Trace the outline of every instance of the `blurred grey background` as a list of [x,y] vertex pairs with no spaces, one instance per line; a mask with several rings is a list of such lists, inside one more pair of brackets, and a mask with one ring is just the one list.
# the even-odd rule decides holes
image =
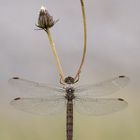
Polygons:
[[[36,116],[16,110],[9,105],[10,100],[16,97],[17,93],[8,85],[8,79],[14,76],[18,76],[23,78],[40,82],[55,84],[59,84],[59,77],[53,55],[48,41],[47,34],[43,31],[35,31],[39,11],[41,6],[44,5],[55,19],[59,19],[59,21],[51,30],[54,41],[66,76],[69,75],[74,76],[79,66],[83,49],[83,29],[82,24],[81,9],[79,1],[71,0],[40,0],[42,1],[35,0],[25,1],[14,0],[10,1],[2,0],[0,2],[0,83],[0,139],[5,140],[28,140],[65,139],[65,114],[58,116],[46,117]],[[85,4],[87,17],[88,39],[87,52],[86,60],[82,71],[79,84],[94,83],[113,77],[120,75],[127,75],[132,80],[128,86],[112,96],[113,97],[121,97],[128,101],[129,105],[127,109],[118,113],[103,117],[91,117],[75,114],[74,139],[78,139],[83,140],[88,138],[90,140],[96,139],[101,140],[116,140],[120,139],[127,140],[136,140],[140,139],[139,128],[140,130],[140,111],[139,106],[140,90],[139,86],[140,80],[139,76],[140,70],[140,66],[139,62],[140,56],[140,7],[140,0],[85,0]]]

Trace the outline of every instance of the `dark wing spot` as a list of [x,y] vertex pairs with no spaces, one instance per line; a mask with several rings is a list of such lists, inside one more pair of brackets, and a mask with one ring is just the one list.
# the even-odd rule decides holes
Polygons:
[[13,100],[20,100],[22,98],[18,97]]
[[19,77],[13,77],[13,79],[19,79]]
[[119,78],[126,78],[124,77],[126,76],[123,75],[119,76]]
[[124,99],[120,98],[117,99],[120,101],[124,101]]

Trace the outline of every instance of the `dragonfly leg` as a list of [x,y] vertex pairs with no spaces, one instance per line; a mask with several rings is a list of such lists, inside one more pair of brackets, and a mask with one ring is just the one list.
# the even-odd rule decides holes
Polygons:
[[63,79],[62,81],[62,77],[61,77],[59,82],[61,83],[59,84],[65,85]]
[[74,79],[77,80],[73,82],[76,83],[79,81],[80,77],[79,73],[77,79],[78,80]]

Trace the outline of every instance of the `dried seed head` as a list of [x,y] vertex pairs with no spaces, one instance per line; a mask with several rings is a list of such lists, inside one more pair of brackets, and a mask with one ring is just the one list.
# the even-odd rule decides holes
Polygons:
[[39,13],[38,24],[37,26],[40,28],[45,29],[51,28],[55,23],[55,21],[54,21],[52,16],[50,16],[50,15],[46,9],[44,9],[46,8],[42,6]]

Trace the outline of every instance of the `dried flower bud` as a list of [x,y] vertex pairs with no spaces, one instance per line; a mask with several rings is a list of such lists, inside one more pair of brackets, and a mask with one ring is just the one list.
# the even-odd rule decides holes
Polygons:
[[40,28],[45,29],[51,28],[56,22],[57,21],[54,21],[52,16],[50,16],[50,15],[46,9],[44,9],[46,8],[42,6],[39,13],[38,24],[37,26]]

